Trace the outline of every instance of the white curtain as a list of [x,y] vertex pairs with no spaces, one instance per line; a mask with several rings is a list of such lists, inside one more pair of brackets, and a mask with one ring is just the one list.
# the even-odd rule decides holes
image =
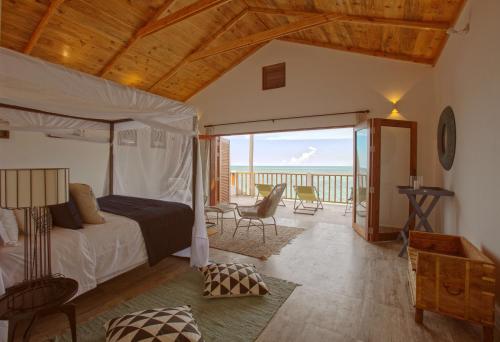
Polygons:
[[[164,147],[152,147],[152,128],[133,121],[133,123],[115,124],[114,153],[114,190],[115,194],[179,202],[191,206],[195,212],[195,223],[193,227],[193,237],[190,251],[184,251],[179,255],[186,256],[190,254],[192,266],[205,266],[208,262],[208,239],[204,216],[204,202],[201,158],[198,150],[197,156],[196,193],[194,207],[192,202],[193,162],[193,138],[189,136],[164,132],[165,142]],[[122,133],[134,132],[135,141],[119,141]],[[188,126],[192,126],[192,120],[184,120],[176,122],[178,129],[187,129]]]
[[192,107],[180,102],[172,100],[87,74],[76,71],[35,58],[4,48],[0,48],[0,103],[44,111],[81,117],[112,120],[123,119],[148,119],[156,121],[160,118],[170,117],[175,118],[188,118],[196,115],[196,110]]
[[4,108],[0,107],[0,120],[5,121],[0,123],[8,125],[10,129],[23,128],[42,129],[46,130],[50,129],[55,130],[97,130],[109,132],[110,127],[109,123],[69,118],[22,110],[18,110],[9,108]]
[[[152,128],[146,127],[131,129],[126,128],[131,125],[117,124],[115,128],[114,151],[114,193],[133,196],[180,202],[191,205],[192,163],[192,137],[181,135],[165,133],[165,148],[151,146],[151,138]],[[134,145],[120,144],[120,135],[127,131],[134,131],[137,140]]]

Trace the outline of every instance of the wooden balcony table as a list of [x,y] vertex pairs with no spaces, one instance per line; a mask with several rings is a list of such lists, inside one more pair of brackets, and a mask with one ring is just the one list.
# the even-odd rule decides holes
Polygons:
[[235,226],[237,226],[236,210],[239,204],[235,203],[220,203],[214,206],[205,206],[205,214],[208,218],[209,213],[216,213],[216,223],[206,221],[213,226],[219,225],[219,220],[221,223],[221,235],[224,231],[224,219],[225,219],[224,215],[232,212],[235,223]]

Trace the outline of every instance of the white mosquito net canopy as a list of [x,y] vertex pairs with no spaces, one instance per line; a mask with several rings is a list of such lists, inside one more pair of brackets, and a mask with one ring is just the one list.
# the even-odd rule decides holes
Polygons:
[[[204,199],[200,156],[196,142],[196,110],[188,105],[125,86],[21,54],[4,48],[0,48],[0,129],[35,131],[92,141],[100,133],[106,133],[106,138],[100,141],[108,142],[111,125],[113,126],[113,188],[115,194],[181,202],[191,206],[195,213],[191,249],[182,252],[186,257],[189,253],[192,266],[205,266],[208,261],[208,239],[204,219]],[[113,120],[133,120],[110,124]],[[196,189],[193,197],[193,183]]]

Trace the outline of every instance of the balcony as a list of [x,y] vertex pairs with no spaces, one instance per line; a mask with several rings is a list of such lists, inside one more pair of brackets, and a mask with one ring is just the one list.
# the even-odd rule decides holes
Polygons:
[[352,192],[353,182],[353,176],[346,174],[325,174],[303,173],[279,173],[257,172],[253,173],[253,181],[251,172],[231,172],[231,195],[236,197],[249,196],[256,196],[254,184],[269,184],[274,185],[282,183],[286,183],[287,187],[283,197],[284,199],[295,200],[295,195],[294,186],[309,186],[311,185],[315,187],[322,202],[336,204],[346,204],[350,198]]

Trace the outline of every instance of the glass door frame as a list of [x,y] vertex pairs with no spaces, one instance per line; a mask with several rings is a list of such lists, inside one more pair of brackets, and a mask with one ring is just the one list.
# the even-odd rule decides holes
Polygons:
[[[371,120],[367,120],[356,125],[353,131],[353,160],[354,164],[353,173],[353,183],[352,226],[355,231],[366,240],[370,240],[371,236],[369,226],[370,228],[371,206],[370,192],[371,184],[371,162],[372,157],[371,148],[372,143],[371,140]],[[358,180],[358,166],[357,149],[358,147],[357,132],[362,130],[367,130],[367,149],[368,153],[367,164],[368,164],[367,171],[368,176],[367,179],[367,208],[366,221],[364,225],[359,224],[356,220],[357,216],[358,190],[357,192]]]
[[[381,168],[381,157],[382,144],[381,140],[382,132],[382,127],[393,127],[410,129],[410,154],[409,173],[411,177],[417,175],[417,122],[409,121],[375,118],[377,119],[371,119],[372,137],[371,147],[372,157],[370,184],[371,191],[370,194],[370,200],[372,205],[372,209],[370,217],[370,225],[372,234],[370,241],[386,241],[398,239],[400,232],[380,232],[380,216],[379,218],[381,186],[380,182]],[[411,204],[408,202],[408,213],[411,214],[412,210]],[[412,229],[414,225],[414,221],[409,228]]]
[[[353,208],[352,227],[356,232],[368,241],[372,242],[393,240],[397,238],[400,233],[392,232],[379,232],[380,192],[381,158],[381,145],[382,127],[391,127],[406,128],[410,129],[410,163],[409,165],[410,175],[416,175],[417,171],[417,122],[375,118],[364,121],[355,126],[353,135],[354,153],[353,160],[354,164],[353,175]],[[367,200],[367,220],[364,226],[357,223],[356,218],[357,203],[358,161],[356,157],[357,149],[357,143],[356,132],[367,128],[368,136],[368,151],[369,155],[368,159]],[[410,214],[412,210],[410,203],[408,206],[408,213]],[[414,222],[410,225],[410,230],[414,226]]]

